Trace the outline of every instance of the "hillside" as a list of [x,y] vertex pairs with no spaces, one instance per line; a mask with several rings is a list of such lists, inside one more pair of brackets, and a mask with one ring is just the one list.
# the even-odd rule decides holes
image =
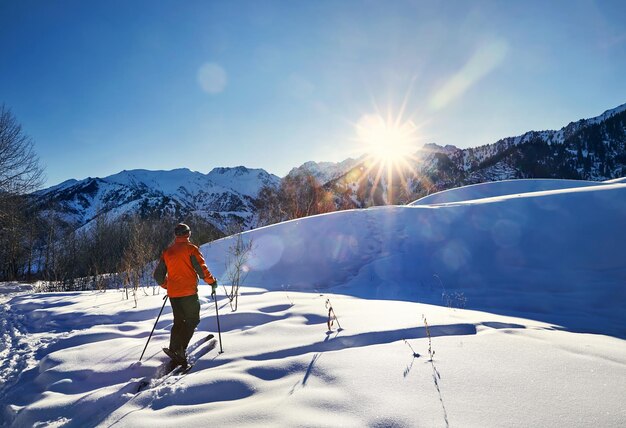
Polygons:
[[[159,382],[151,378],[167,358],[159,350],[166,344],[172,320],[169,306],[164,312],[142,362],[137,362],[162,303],[161,295],[141,296],[137,310],[118,291],[12,295],[1,301],[0,421],[11,426],[160,426],[164,425],[309,426],[524,426],[617,427],[626,424],[624,405],[626,368],[625,261],[618,250],[625,240],[626,183],[592,185],[528,181],[498,183],[477,200],[474,188],[461,188],[432,204],[345,211],[296,220],[247,232],[241,237],[254,243],[238,311],[232,313],[221,289],[218,302],[224,354],[217,343],[192,346],[197,363],[188,375]],[[235,238],[226,238],[201,247],[211,269],[225,285],[228,254]],[[215,306],[201,285],[202,321],[192,343],[216,328]],[[327,331],[328,298],[339,320]],[[7,284],[2,292],[19,291]]]

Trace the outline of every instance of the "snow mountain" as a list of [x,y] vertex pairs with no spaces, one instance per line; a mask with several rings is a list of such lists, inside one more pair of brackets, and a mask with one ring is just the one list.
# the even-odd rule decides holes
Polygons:
[[172,216],[182,218],[192,213],[202,216],[224,232],[231,221],[238,221],[246,227],[254,226],[255,201],[262,186],[277,186],[280,180],[277,176],[272,175],[261,169],[250,169],[240,166],[232,168],[216,168],[206,174],[184,168],[166,171],[130,170],[102,178],[87,178],[83,180],[70,180],[34,194],[35,203],[46,210],[52,215],[57,215],[68,225],[74,228],[84,227],[104,213],[111,220],[133,214],[138,214],[144,217],[153,217]]
[[462,150],[458,149],[445,155],[450,162],[447,167],[452,179],[456,179],[463,184],[473,184],[481,182],[518,178],[564,178],[590,180],[606,180],[626,175],[626,103],[596,117],[573,122],[557,131],[530,131],[520,136],[501,139],[495,143],[484,146]]

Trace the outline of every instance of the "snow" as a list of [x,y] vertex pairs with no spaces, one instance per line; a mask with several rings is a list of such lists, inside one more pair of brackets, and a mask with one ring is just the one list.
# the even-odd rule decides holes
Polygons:
[[615,183],[626,183],[626,177],[620,177],[622,178],[618,178],[610,180],[605,181],[602,183],[610,183],[608,184]]
[[183,185],[187,189],[192,189],[201,188],[207,185],[206,175],[184,168],[167,171],[154,171],[137,169],[129,171],[125,170],[117,174],[106,177],[104,180],[111,183],[116,183],[128,186],[144,186],[148,188],[159,190],[167,194],[175,194]]
[[44,189],[34,192],[35,195],[40,195],[48,193],[57,192],[70,187],[78,183],[78,180],[74,179],[70,179],[68,180],[62,182],[62,183],[52,186],[48,188]]
[[425,143],[421,150],[426,152],[443,153],[450,155],[460,151],[460,149],[453,145],[441,146],[435,143]]
[[[18,426],[295,426],[402,427],[425,426],[519,426],[618,427],[626,425],[626,309],[626,263],[620,250],[625,242],[626,184],[523,180],[460,188],[419,204],[339,212],[301,219],[244,233],[241,238],[252,241],[253,251],[247,263],[249,270],[236,312],[232,312],[222,289],[218,297],[223,353],[203,345],[197,347],[198,360],[190,374],[152,383],[149,379],[168,358],[159,349],[167,345],[173,317],[167,304],[142,362],[137,362],[162,304],[162,295],[141,294],[138,309],[118,291],[44,294],[17,290],[17,285],[2,286],[0,350],[4,357],[0,370],[0,425]],[[226,284],[227,252],[234,242],[233,236],[201,246],[212,272]],[[191,343],[216,330],[215,303],[209,299],[209,287],[201,286],[201,322]],[[342,328],[327,329],[327,299],[331,304]],[[150,387],[135,394],[143,379]]]

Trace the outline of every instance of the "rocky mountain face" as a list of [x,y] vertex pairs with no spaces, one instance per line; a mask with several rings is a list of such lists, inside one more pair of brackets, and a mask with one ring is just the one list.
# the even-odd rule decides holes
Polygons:
[[318,164],[310,162],[292,170],[290,174],[310,173],[319,178],[324,187],[333,193],[338,206],[365,207],[375,205],[406,203],[433,192],[470,184],[510,179],[529,178],[553,178],[601,181],[626,176],[626,103],[597,117],[573,122],[557,131],[530,131],[520,136],[505,138],[494,143],[474,148],[461,149],[449,145],[444,147],[434,144],[426,144],[411,157],[394,165],[380,165],[376,159],[366,156],[355,160],[351,159],[340,164]]
[[466,184],[510,178],[568,178],[600,181],[620,177],[626,174],[626,103],[597,117],[571,123],[558,131],[527,132],[523,136],[502,139],[495,143],[473,149],[460,150],[454,153],[450,158],[454,165],[454,174]]

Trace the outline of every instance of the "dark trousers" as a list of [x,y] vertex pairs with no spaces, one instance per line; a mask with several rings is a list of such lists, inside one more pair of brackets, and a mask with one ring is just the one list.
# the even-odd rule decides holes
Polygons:
[[200,320],[200,306],[197,293],[191,296],[172,298],[170,300],[174,316],[174,323],[171,332],[169,349],[173,350],[181,355],[185,355],[187,347]]

